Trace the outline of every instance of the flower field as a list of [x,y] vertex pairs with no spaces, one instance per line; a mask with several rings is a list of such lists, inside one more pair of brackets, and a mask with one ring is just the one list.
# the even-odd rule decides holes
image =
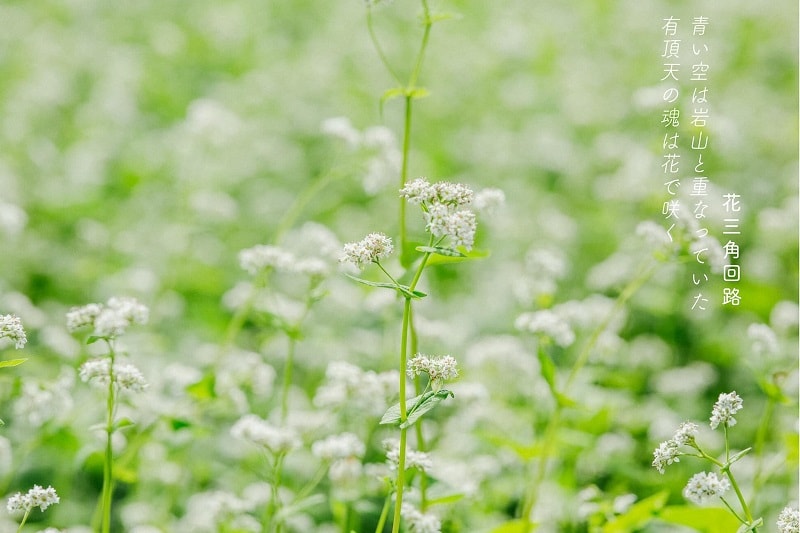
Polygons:
[[0,10],[0,355],[0,532],[55,533],[799,533],[798,514],[798,5],[794,2],[685,2],[613,0],[542,4],[519,0],[186,1],[7,0]]

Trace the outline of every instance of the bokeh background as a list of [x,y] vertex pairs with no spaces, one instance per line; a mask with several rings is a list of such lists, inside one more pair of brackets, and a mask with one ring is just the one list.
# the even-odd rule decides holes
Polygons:
[[[233,0],[228,2],[188,1],[4,0],[0,10],[0,312],[18,314],[27,328],[29,361],[0,375],[1,493],[12,493],[36,483],[55,485],[63,503],[31,518],[33,531],[51,525],[77,531],[90,523],[102,478],[100,438],[88,428],[102,417],[102,396],[76,378],[75,370],[93,351],[64,328],[68,308],[118,295],[133,295],[151,308],[151,322],[126,337],[126,348],[152,384],[147,393],[131,400],[130,412],[142,423],[118,443],[123,471],[114,509],[118,531],[201,531],[202,496],[223,490],[242,498],[242,488],[258,482],[245,451],[230,451],[229,425],[248,409],[269,416],[287,340],[269,321],[249,319],[235,339],[225,339],[242,284],[249,279],[236,260],[240,249],[277,240],[300,251],[324,230],[346,243],[374,230],[396,235],[397,177],[402,108],[398,99],[379,104],[382,93],[395,85],[370,45],[363,2]],[[419,82],[431,95],[415,102],[409,174],[503,189],[507,205],[481,218],[477,246],[492,253],[483,261],[435,268],[423,283],[433,297],[419,304],[418,326],[425,351],[459,356],[466,399],[432,423],[442,464],[441,485],[472,486],[444,515],[448,531],[488,531],[515,515],[531,459],[522,448],[536,441],[552,409],[535,355],[536,341],[513,328],[519,313],[571,302],[588,324],[574,347],[553,354],[558,367],[566,372],[592,327],[592,309],[606,310],[650,249],[634,233],[642,221],[664,225],[662,18],[679,17],[688,42],[691,17],[708,16],[709,112],[706,169],[712,183],[711,234],[722,240],[722,193],[742,195],[740,306],[722,306],[722,277],[709,272],[707,311],[692,310],[692,273],[704,274],[688,261],[667,260],[625,307],[578,381],[583,409],[570,417],[536,515],[544,531],[585,531],[596,513],[613,516],[616,499],[633,493],[639,500],[665,489],[676,504],[685,480],[701,467],[686,460],[661,477],[650,466],[652,450],[684,419],[706,420],[718,393],[736,389],[746,402],[733,439],[737,447],[752,445],[768,401],[764,383],[776,376],[787,403],[776,405],[758,457],[741,462],[745,477],[763,466],[772,473],[759,492],[759,511],[769,520],[797,497],[798,93],[797,2],[579,1],[564,3],[456,0],[431,5],[455,16],[434,25]],[[397,302],[335,274],[326,282],[328,296],[311,312],[299,347],[293,404],[319,437],[332,418],[312,402],[330,361],[344,360],[378,372],[393,368],[400,317]],[[406,77],[421,39],[418,3],[399,0],[374,10],[375,29],[393,66]],[[382,125],[395,134],[379,147],[356,148],[324,131],[325,120],[345,116],[358,131]],[[336,511],[324,502],[298,512],[296,531],[327,531]],[[752,323],[771,325],[780,348],[765,355],[745,333]],[[274,316],[292,307],[297,281],[279,282],[269,312]],[[383,497],[364,488],[364,532]],[[412,213],[408,224],[419,237],[424,223]],[[292,471],[298,480],[307,474],[301,455]],[[359,425],[346,416],[332,423],[339,429]],[[654,522],[645,531],[684,531]],[[681,93],[689,95],[687,51]],[[368,454],[381,462],[378,436]]]

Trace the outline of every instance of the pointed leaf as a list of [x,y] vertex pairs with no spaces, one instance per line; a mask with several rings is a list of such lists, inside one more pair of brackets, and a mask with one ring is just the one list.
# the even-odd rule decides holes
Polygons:
[[424,88],[416,88],[409,90],[407,90],[405,94],[409,97],[413,99],[419,99],[427,97],[430,94],[428,90]]
[[663,491],[638,502],[631,506],[628,511],[607,523],[603,528],[602,533],[626,533],[640,529],[642,527],[654,518],[656,512],[660,510],[667,502],[669,495],[668,491]]
[[396,87],[386,90],[381,97],[379,104],[379,114],[383,117],[383,108],[385,103],[397,97],[404,96],[405,92],[405,87]]
[[92,335],[87,338],[86,343],[88,345],[94,344],[98,341],[105,339],[105,337],[97,336]]
[[443,247],[435,246],[437,247],[425,246],[419,246],[415,249],[420,252],[435,254],[448,257],[457,257],[466,258],[467,256],[463,253],[455,249]]
[[427,505],[430,506],[445,504],[449,504],[454,503],[463,499],[465,495],[462,493],[457,493],[449,495],[440,497],[434,499],[430,499],[427,501]]
[[520,519],[516,519],[504,523],[492,530],[491,533],[529,533],[535,530],[537,525],[533,523]]
[[454,397],[454,394],[448,390],[442,389],[435,393],[426,393],[426,397],[408,412],[406,421],[400,424],[399,428],[404,429],[410,427],[420,418],[426,413],[434,408],[443,400],[448,397]]
[[0,361],[0,368],[17,366],[27,361],[27,358],[19,358],[21,359],[17,359],[2,361]]
[[431,266],[443,264],[447,264],[480,259],[483,259],[490,256],[490,252],[487,250],[474,250],[468,251],[463,247],[458,247],[457,249],[463,256],[447,256],[436,254],[431,256],[428,261],[427,266]]
[[387,288],[396,290],[406,297],[416,299],[425,297],[427,294],[418,290],[411,291],[408,286],[385,282],[376,282],[367,280],[345,273],[346,276],[361,284],[374,287]]
[[752,451],[752,447],[748,447],[748,448],[739,452],[735,455],[728,461],[728,465],[732,465],[734,463],[738,461],[746,455],[751,451]]

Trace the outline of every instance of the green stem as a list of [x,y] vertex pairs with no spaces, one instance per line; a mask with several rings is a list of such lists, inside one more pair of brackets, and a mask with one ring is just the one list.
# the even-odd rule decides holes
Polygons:
[[745,514],[745,517],[748,523],[752,523],[753,519],[750,509],[739,487],[734,476],[729,467],[725,471],[732,486],[736,494],[740,504]]
[[748,523],[743,518],[738,515],[738,514],[727,501],[724,497],[720,496],[720,499],[728,509],[737,519],[740,523],[744,524]]
[[383,533],[384,528],[388,517],[390,505],[391,501],[392,491],[390,490],[385,499],[384,503],[379,520],[376,527],[375,533]]
[[402,85],[399,76],[397,76],[384,53],[375,33],[374,28],[371,9],[368,5],[366,14],[367,20],[367,25],[370,37],[374,47],[382,63],[389,73],[394,79],[398,85]]
[[[420,510],[424,513],[427,509],[427,488],[428,482],[426,473],[423,469],[419,471],[420,481]],[[414,324],[413,308],[412,308],[409,322],[410,332],[409,330],[411,345],[411,353],[414,354],[418,353],[418,338]],[[421,418],[415,425],[415,431],[417,443],[417,449],[422,452],[427,451],[422,427],[424,422]],[[415,397],[424,394],[421,383],[420,376],[415,376],[414,380],[415,392]]]
[[[602,334],[619,311],[623,308],[625,304],[652,275],[655,270],[649,258],[640,269],[640,274],[631,280],[623,289],[610,312],[593,331],[578,356],[565,382],[562,392],[566,395],[578,374],[588,361],[591,351]],[[532,530],[533,525],[530,521],[530,517],[538,497],[538,492],[546,474],[549,458],[555,445],[561,418],[562,409],[560,404],[556,403],[555,409],[546,426],[540,459],[531,484],[528,488],[521,510],[520,518],[524,521],[526,532]]]
[[[407,436],[407,428],[400,429],[400,442],[398,468],[398,476],[396,486],[396,493],[395,508],[392,529],[392,533],[399,533],[400,529],[403,492],[405,477],[406,444]],[[406,417],[404,413],[400,418],[404,421]]]
[[31,511],[31,509],[26,509],[26,510],[23,517],[21,522],[18,528],[17,533],[20,533],[27,520],[29,515]]
[[763,471],[764,467],[763,451],[766,441],[767,433],[769,429],[773,411],[775,407],[776,403],[772,397],[769,397],[757,431],[753,448],[756,459],[756,466],[753,484],[753,495],[751,499],[751,505],[756,508],[756,500],[767,478]]
[[[402,189],[407,181],[410,146],[411,123],[412,117],[412,106],[413,98],[407,94],[404,101],[405,103],[402,157],[399,188]],[[399,223],[401,263],[404,263],[404,257],[406,253],[407,245],[406,214],[406,198],[400,195],[399,202]]]
[[113,456],[112,441],[116,394],[116,387],[114,373],[115,352],[111,340],[106,341],[109,351],[109,378],[107,402],[106,438],[106,442],[104,462],[104,469],[103,486],[101,499],[102,503],[102,512],[101,531],[104,533],[110,533],[112,496],[113,488]]
[[422,42],[416,58],[415,65],[409,80],[408,86],[409,90],[414,88],[421,69],[424,56],[428,43],[432,24],[430,16],[430,12],[427,0],[422,0],[423,10],[423,22],[424,26]]

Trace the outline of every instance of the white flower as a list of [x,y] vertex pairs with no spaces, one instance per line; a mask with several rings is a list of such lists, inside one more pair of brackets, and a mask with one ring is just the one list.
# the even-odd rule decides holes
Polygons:
[[407,182],[404,187],[400,190],[400,195],[406,198],[409,203],[414,204],[421,204],[430,202],[434,198],[436,193],[435,190],[425,178],[418,178],[410,182]]
[[392,242],[390,238],[380,233],[370,233],[365,238],[358,242],[345,243],[340,262],[349,262],[361,268],[366,263],[377,262],[391,254],[393,250]]
[[454,183],[443,181],[435,183],[432,187],[434,192],[434,198],[436,202],[456,206],[462,206],[471,204],[474,198],[474,194],[471,188],[461,183]]
[[672,440],[678,445],[686,445],[693,442],[699,429],[697,425],[691,422],[683,422],[674,435]]
[[312,454],[324,460],[330,461],[355,457],[362,457],[366,450],[365,444],[355,435],[351,433],[343,433],[339,435],[333,435],[312,444]]
[[457,362],[455,358],[449,355],[438,357],[433,357],[422,354],[416,354],[408,363],[407,374],[412,377],[426,372],[432,382],[440,382],[455,379],[458,375]]
[[693,476],[688,482],[683,492],[685,498],[697,504],[701,504],[712,498],[723,495],[731,487],[730,483],[726,477],[719,477],[714,473],[701,472]]
[[422,513],[411,505],[404,501],[401,510],[401,514],[408,524],[412,533],[441,533],[441,522],[435,515],[428,513]]
[[275,454],[287,452],[296,447],[300,446],[301,442],[295,431],[289,428],[283,428],[274,426],[255,415],[249,414],[239,419],[231,429],[231,433],[234,437],[242,439],[263,447]]
[[491,214],[505,205],[506,198],[504,193],[501,189],[495,188],[485,188],[474,195],[474,205],[477,210],[490,214]]
[[751,340],[753,352],[755,356],[771,355],[775,355],[779,353],[778,339],[774,331],[768,326],[764,324],[754,323],[749,326],[747,330],[747,337]]
[[15,511],[27,512],[38,506],[41,511],[45,511],[50,505],[57,504],[60,500],[54,488],[51,486],[44,488],[38,485],[34,485],[26,494],[17,493],[8,499],[7,508],[9,512],[17,512]]
[[560,346],[566,347],[572,344],[575,340],[575,334],[572,330],[567,322],[555,313],[549,310],[540,310],[540,311],[524,313],[517,318],[515,322],[515,327],[522,331],[540,334],[551,339]]
[[728,394],[723,393],[719,395],[718,400],[714,405],[712,411],[712,415],[710,419],[710,425],[712,429],[716,429],[721,424],[728,427],[734,426],[737,422],[733,415],[743,408],[743,401],[734,391]]
[[800,512],[796,509],[787,506],[780,513],[777,521],[778,533],[800,533]]
[[[406,470],[413,468],[426,472],[433,468],[433,464],[428,454],[424,452],[406,448],[405,467]],[[397,470],[399,466],[399,459],[400,453],[398,441],[390,439],[383,440],[383,445],[386,450],[387,461],[391,470]]]
[[469,250],[472,248],[477,227],[475,214],[470,211],[465,210],[453,211],[447,204],[431,204],[425,214],[426,228],[434,237],[450,237],[453,243],[457,246],[464,246]]
[[659,473],[663,474],[665,470],[665,467],[673,463],[681,462],[679,460],[680,453],[677,443],[673,440],[669,440],[661,443],[653,452],[654,458],[652,465],[657,469]]
[[670,244],[670,238],[665,228],[654,222],[648,220],[638,224],[635,230],[635,234],[643,239],[646,243],[654,248],[658,248]]
[[105,306],[94,303],[79,307],[74,307],[66,314],[67,328],[71,333],[85,326],[94,326],[93,334],[99,337],[110,338],[122,335],[130,324],[144,324],[149,320],[149,309],[134,298],[124,297],[111,297]]
[[14,342],[16,349],[21,349],[25,346],[27,339],[22,323],[18,316],[7,314],[9,315],[0,315],[0,338],[7,338]]
[[329,273],[330,269],[327,263],[323,260],[319,258],[314,257],[312,258],[307,258],[299,260],[294,265],[293,270],[297,273],[305,275],[314,278],[320,278],[324,277]]
[[240,251],[238,257],[241,268],[247,271],[250,275],[255,275],[269,268],[273,268],[277,270],[291,270],[295,264],[295,258],[291,253],[277,246],[265,245],[257,245]]
[[[141,372],[133,365],[129,363],[115,363],[113,367],[114,381],[121,390],[129,390],[135,392],[141,392],[148,386]],[[86,362],[79,368],[79,375],[82,381],[89,382],[102,386],[108,386],[110,375],[111,362],[109,358],[96,358]]]

